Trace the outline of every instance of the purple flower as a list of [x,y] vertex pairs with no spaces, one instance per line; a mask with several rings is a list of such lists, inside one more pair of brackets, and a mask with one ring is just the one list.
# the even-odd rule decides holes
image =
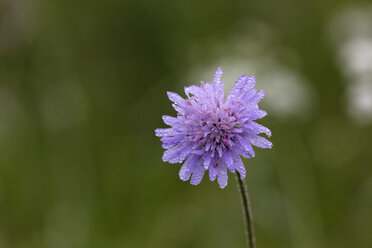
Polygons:
[[223,72],[219,67],[211,84],[202,82],[200,87],[193,85],[185,88],[186,100],[174,92],[167,92],[169,98],[174,104],[172,105],[178,113],[176,117],[164,115],[162,120],[171,128],[155,129],[156,136],[161,137],[162,146],[165,150],[162,160],[171,163],[181,163],[186,160],[179,172],[180,180],[187,181],[191,178],[191,184],[196,185],[200,183],[204,174],[208,169],[211,182],[217,178],[220,188],[226,187],[228,179],[227,169],[232,172],[238,171],[242,180],[246,176],[246,171],[240,155],[246,158],[254,157],[255,155],[252,145],[263,148],[272,148],[272,143],[258,134],[264,133],[270,137],[272,132],[267,128],[253,121],[265,116],[266,112],[258,108],[258,104],[265,94],[263,90],[257,92],[255,88],[255,76],[242,75],[234,85],[228,96],[224,100],[223,80],[221,84],[220,78]]

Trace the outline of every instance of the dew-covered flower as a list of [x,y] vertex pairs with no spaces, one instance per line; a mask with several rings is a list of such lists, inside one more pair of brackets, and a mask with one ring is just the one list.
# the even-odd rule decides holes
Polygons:
[[240,155],[246,158],[254,157],[255,155],[252,145],[264,148],[272,148],[272,143],[263,137],[257,135],[264,133],[270,137],[272,132],[267,128],[253,121],[265,116],[266,112],[258,108],[258,104],[265,94],[263,90],[257,92],[255,88],[255,76],[242,75],[234,85],[226,99],[224,97],[223,81],[221,82],[222,69],[218,67],[212,83],[206,83],[202,82],[200,87],[193,85],[185,88],[186,100],[174,92],[167,92],[169,98],[173,103],[172,105],[177,112],[177,117],[163,115],[163,122],[171,127],[169,128],[155,130],[156,136],[161,137],[162,145],[165,150],[162,160],[171,163],[181,163],[186,160],[179,172],[180,180],[187,181],[191,178],[191,184],[196,185],[200,183],[204,174],[208,169],[211,182],[216,179],[222,189],[226,186],[228,179],[227,170],[233,172],[238,171],[242,180],[246,176],[246,171]]

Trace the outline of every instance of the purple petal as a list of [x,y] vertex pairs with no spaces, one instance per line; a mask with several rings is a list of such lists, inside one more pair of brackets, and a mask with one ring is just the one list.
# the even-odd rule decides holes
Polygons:
[[217,175],[217,170],[212,164],[209,168],[209,176],[211,181],[214,181],[216,179]]
[[205,151],[203,150],[196,150],[192,149],[194,150],[190,151],[190,153],[198,155],[201,155],[205,153]]
[[259,134],[264,133],[269,137],[271,136],[271,131],[267,128],[253,121],[249,121],[248,123],[243,125],[243,128],[247,130],[246,131],[254,135],[255,135]]
[[217,151],[219,155],[219,157],[222,157],[223,155],[222,147],[220,145],[216,147]]
[[165,144],[169,144],[174,145],[179,143],[183,140],[185,139],[185,135],[183,134],[179,134],[181,135],[171,136],[166,136],[161,138],[160,140]]
[[162,117],[162,118],[165,124],[171,126],[176,125],[174,124],[178,123],[179,120],[176,118],[171,116],[165,115],[163,116]]
[[[252,156],[242,147],[240,143],[235,143],[234,150],[236,153],[244,157],[245,158],[251,158]],[[253,151],[253,148],[252,149]]]
[[251,89],[246,91],[241,99],[243,102],[250,103],[250,100],[255,96],[257,91],[256,90],[255,88]]
[[167,149],[169,149],[173,147],[175,145],[173,144],[169,144],[163,143],[162,146],[162,148]]
[[267,115],[266,111],[259,109],[255,110],[254,110],[250,112],[250,120],[253,120],[260,119]]
[[214,78],[213,83],[220,83],[220,79],[223,73],[223,69],[222,71],[221,67],[218,67],[218,68],[215,74]]
[[185,113],[185,112],[182,108],[175,104],[172,104],[172,106],[179,114],[183,116]]
[[247,78],[247,82],[244,86],[244,89],[242,90],[246,91],[253,88],[255,86],[256,82],[256,77],[254,76],[248,76]]
[[164,129],[165,128],[159,128],[155,130],[155,133],[157,137],[172,136],[179,134],[177,132],[177,131],[172,128],[168,128]]
[[211,154],[210,152],[208,153],[204,156],[203,155],[204,163],[204,168],[207,170],[209,167],[211,163],[212,157],[211,159]]
[[205,83],[204,86],[203,92],[200,96],[199,99],[202,103],[202,104],[211,109],[215,108],[216,107],[216,103],[214,97],[214,92],[212,87],[209,83]]
[[205,169],[203,165],[203,161],[204,160],[200,159],[192,175],[190,183],[193,185],[198,185],[201,181],[204,175]]
[[198,162],[198,160],[199,156],[195,155],[192,155],[188,157],[188,158],[181,168],[179,172],[179,176],[181,180],[185,181],[189,180],[191,174],[194,170]]
[[262,90],[258,92],[257,93],[251,101],[253,104],[257,104],[262,100],[265,95],[265,94],[264,90]]
[[221,106],[223,104],[224,98],[224,90],[223,86],[224,84],[223,82],[221,83],[217,83],[213,85],[215,94],[215,101],[217,106]]
[[239,172],[241,179],[244,179],[246,175],[246,172],[245,167],[241,159],[238,154],[233,154],[234,162],[236,170]]
[[252,145],[263,148],[272,148],[272,143],[265,138],[263,137],[257,136],[253,136],[255,137],[250,137],[249,140]]
[[253,76],[242,75],[237,81],[231,90],[228,96],[227,95],[226,103],[230,103],[233,100],[240,100],[240,99],[244,94],[248,90],[253,88],[255,84],[255,77]]
[[252,157],[255,157],[255,153],[251,144],[250,141],[249,141],[243,137],[239,135],[236,136],[240,144],[245,150],[246,151],[252,155]]
[[167,92],[168,98],[173,102],[179,106],[181,107],[185,105],[185,99],[184,99],[176,93],[172,92]]
[[217,167],[217,180],[219,185],[221,189],[225,188],[227,186],[228,178],[226,167],[226,165],[224,161],[222,159],[221,162]]
[[170,162],[176,161],[174,162],[176,163],[182,163],[190,153],[191,151],[192,144],[190,144],[187,146],[179,152],[178,158],[177,160],[175,159]]
[[215,99],[217,106],[221,105],[223,103],[224,95],[224,90],[223,85],[224,83],[221,84],[221,77],[223,73],[222,69],[219,66],[215,74],[213,82],[212,82],[214,94],[215,94]]
[[232,172],[236,171],[235,170],[233,158],[230,152],[231,151],[226,150],[223,155],[223,159],[224,159],[227,165],[227,168]]
[[202,91],[200,87],[193,85],[192,86],[186,87],[184,88],[186,96],[187,95],[191,94],[197,97],[198,98],[200,98],[201,94],[202,96]]
[[191,143],[185,142],[183,143],[181,143],[165,151],[162,158],[163,160],[163,161],[167,162],[167,161],[171,163],[177,163],[177,160],[173,160],[181,153],[179,152],[182,152],[184,148],[188,146]]

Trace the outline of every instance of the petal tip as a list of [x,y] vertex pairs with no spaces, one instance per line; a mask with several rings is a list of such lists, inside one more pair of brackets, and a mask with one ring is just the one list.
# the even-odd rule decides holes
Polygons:
[[227,182],[223,184],[219,184],[220,189],[224,189],[227,185]]
[[200,182],[196,182],[191,180],[190,183],[190,184],[195,186],[200,184]]

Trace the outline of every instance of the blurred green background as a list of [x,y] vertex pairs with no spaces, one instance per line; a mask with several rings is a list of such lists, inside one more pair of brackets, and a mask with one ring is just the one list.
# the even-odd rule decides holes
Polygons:
[[161,143],[154,133],[154,128],[165,127],[161,119],[161,114],[175,114],[165,93],[168,89],[183,95],[183,86],[211,80],[218,66],[222,66],[227,90],[241,74],[257,75],[257,89],[264,89],[267,94],[261,105],[269,114],[260,122],[272,130],[273,150],[256,150],[256,158],[244,161],[248,172],[247,179],[254,215],[258,247],[319,248],[372,247],[372,18],[372,5],[365,2],[324,0],[304,1],[285,0],[279,1],[206,1],[28,0],[0,0],[0,248],[129,247],[163,248],[194,247],[245,247],[243,219],[235,179],[231,172],[228,187],[223,190],[205,178],[199,186],[193,186],[178,179],[179,166],[163,163]]

